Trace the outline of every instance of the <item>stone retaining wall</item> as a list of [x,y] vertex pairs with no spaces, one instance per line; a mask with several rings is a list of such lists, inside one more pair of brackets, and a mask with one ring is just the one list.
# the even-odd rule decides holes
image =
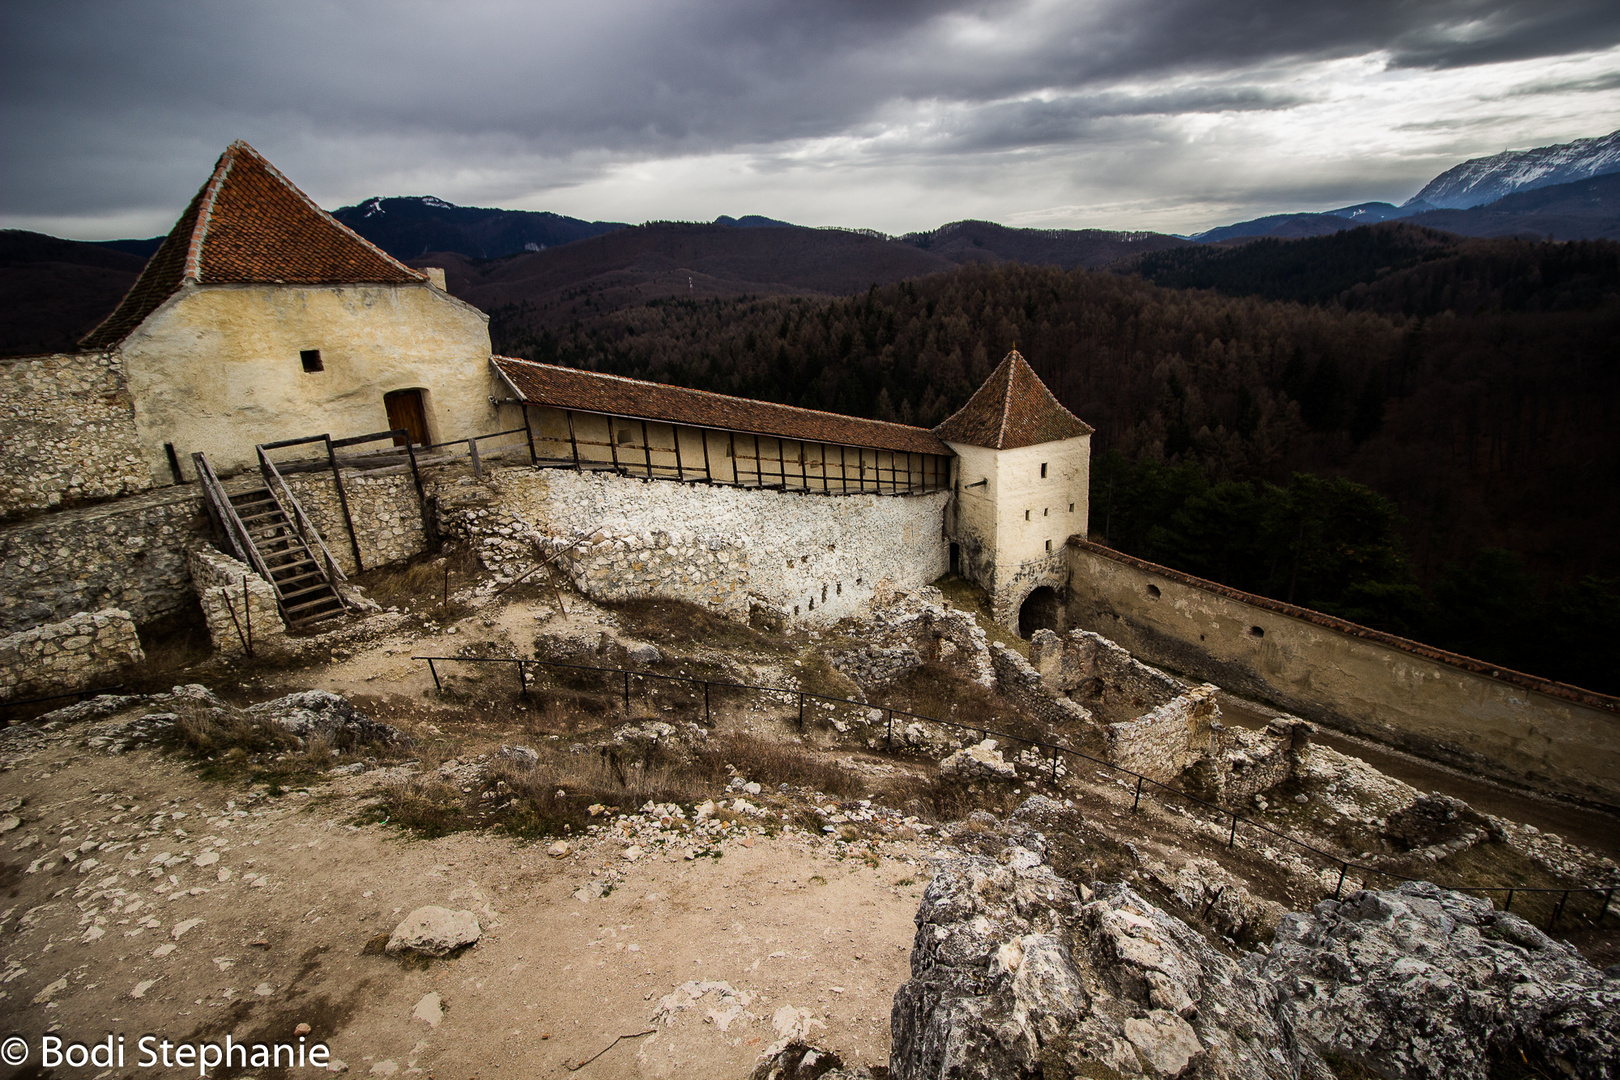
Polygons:
[[276,653],[285,647],[287,634],[279,609],[274,588],[247,565],[205,543],[196,543],[187,550],[191,581],[199,600],[214,649],[226,656],[244,655],[250,642],[255,656]]
[[92,506],[41,515],[0,529],[0,595],[7,599],[0,607],[0,631],[17,631],[68,618],[75,613],[114,607],[128,612],[138,625],[184,608],[192,596],[185,552],[189,545],[209,533],[196,486],[170,488]]
[[75,502],[104,499],[151,488],[151,473],[141,457],[130,398],[118,359],[110,354],[58,354],[0,359],[0,499],[0,518]]
[[[372,471],[342,470],[343,484],[365,570],[403,561],[428,549],[420,502],[412,475],[405,466],[394,469]],[[346,575],[356,574],[351,539],[332,476],[326,472],[293,474],[286,477],[289,486],[313,522],[335,559]]]
[[93,612],[82,612],[60,622],[50,623],[0,638],[0,700],[90,688],[116,678],[126,668],[145,660],[133,620],[128,612],[111,608]]

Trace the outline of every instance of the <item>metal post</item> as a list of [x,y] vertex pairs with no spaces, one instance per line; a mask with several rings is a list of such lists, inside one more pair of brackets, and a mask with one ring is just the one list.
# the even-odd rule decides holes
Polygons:
[[1553,930],[1569,896],[1569,891],[1565,890],[1554,910],[1548,924],[1547,929],[1549,932]]
[[711,723],[710,696],[710,683],[705,680],[703,684],[704,690],[704,697],[705,719],[706,724]]
[[1611,888],[1605,892],[1602,904],[1597,921],[1597,925],[1601,927],[1606,916],[1615,889]]
[[1347,862],[1341,862],[1341,870],[1335,890],[1334,897],[1335,901],[1340,898],[1348,867]]
[[1515,889],[1509,887],[1503,907],[1503,912],[1506,913],[1510,912]]
[[1232,816],[1233,819],[1227,847],[1230,848],[1234,846],[1235,840],[1235,833],[1238,822],[1238,818],[1235,812]]
[[1141,793],[1145,777],[1139,776],[1133,799],[1132,811],[1134,814],[1137,810]]
[[476,438],[470,438],[466,440],[469,448],[469,454],[475,478],[481,479],[483,475],[479,453]]
[[524,665],[522,660],[517,660],[516,664],[520,685],[520,695],[526,695],[527,691],[526,679],[524,669]]
[[886,710],[887,722],[886,749],[892,749],[893,723],[893,710]]
[[805,724],[804,710],[805,706],[805,694],[801,691],[798,695],[798,726],[801,732],[804,730]]
[[1060,750],[1054,745],[1051,774],[1051,783],[1055,786],[1058,780],[1058,771]]
[[628,719],[630,711],[630,701],[629,697],[630,689],[630,674],[628,670],[623,671],[624,679],[624,688],[623,692],[624,710],[624,714]]
[[434,679],[436,690],[442,692],[442,685],[438,676],[433,658],[426,658],[430,668],[430,672]]

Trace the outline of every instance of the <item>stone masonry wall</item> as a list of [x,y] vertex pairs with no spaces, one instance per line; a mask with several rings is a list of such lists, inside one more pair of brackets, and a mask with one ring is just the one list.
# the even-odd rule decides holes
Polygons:
[[119,361],[114,354],[54,354],[0,360],[0,501],[0,518],[84,500],[98,500],[151,488],[151,474],[141,457],[131,402]]
[[[407,467],[373,471],[343,470],[343,483],[363,563],[367,570],[405,560],[427,549],[427,539],[415,483]],[[351,540],[331,473],[327,472],[290,474],[285,479],[346,575],[356,574]]]
[[47,624],[0,638],[0,700],[89,688],[116,676],[125,668],[145,660],[131,615],[119,609],[106,609],[94,612],[82,612],[63,621]]
[[114,607],[124,610],[140,625],[184,607],[192,598],[185,548],[209,532],[195,485],[174,487],[101,504],[41,515],[0,528],[0,595],[7,600],[0,608],[0,632],[16,631],[66,619],[76,613]]
[[1227,805],[1236,805],[1268,791],[1291,778],[1300,764],[1300,757],[1315,729],[1310,723],[1293,717],[1278,717],[1260,731],[1214,726],[1213,752],[1194,770],[1188,786],[1194,793]]
[[1140,662],[1121,646],[1098,634],[1076,629],[1061,637],[1051,631],[1039,630],[1030,638],[1030,662],[1040,673],[1042,681],[1054,692],[1075,695],[1091,709],[1109,719],[1133,718],[1166,703],[1187,690],[1188,686],[1164,672]]
[[483,481],[441,491],[443,528],[468,538],[497,573],[518,574],[535,564],[542,553],[565,549],[560,564],[580,588],[593,597],[665,596],[699,602],[739,619],[760,605],[794,621],[820,626],[863,613],[873,597],[883,591],[916,589],[943,574],[948,559],[941,526],[945,492],[919,496],[825,496],[639,480],[611,475],[517,468],[492,470]]
[[279,611],[274,588],[251,568],[207,543],[197,542],[187,550],[191,581],[199,600],[214,648],[224,656],[244,655],[250,642],[255,657],[276,652],[285,647],[287,632]]
[[1214,749],[1214,725],[1221,714],[1216,699],[1217,687],[1206,683],[1134,720],[1110,724],[1105,728],[1108,761],[1163,784],[1174,784],[1186,770],[1204,761]]
[[992,661],[997,677],[996,689],[1027,712],[1037,717],[1055,732],[1072,731],[1077,726],[1090,727],[1094,721],[1090,712],[1063,695],[1049,690],[1043,683],[1038,671],[1014,650],[998,643],[992,643],[990,647]]

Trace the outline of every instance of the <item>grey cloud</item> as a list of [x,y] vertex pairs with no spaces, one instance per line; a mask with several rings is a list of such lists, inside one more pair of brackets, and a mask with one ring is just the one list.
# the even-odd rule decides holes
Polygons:
[[418,177],[452,177],[460,190],[518,193],[583,182],[615,163],[731,151],[760,154],[804,140],[894,134],[870,142],[866,154],[978,153],[1104,139],[1135,117],[1150,132],[1154,116],[1289,108],[1303,99],[1277,89],[1293,65],[1384,51],[1398,64],[1439,68],[1600,48],[1620,40],[1620,6],[1588,0],[1452,0],[1314,4],[1285,0],[1113,0],[1055,5],[1012,0],[870,2],[866,0],[625,0],[591,3],[282,0],[274,5],[175,0],[133,5],[67,1],[0,7],[0,117],[9,150],[0,168],[0,209],[10,216],[89,215],[160,206],[174,214],[226,141],[245,136],[314,190],[357,198]]

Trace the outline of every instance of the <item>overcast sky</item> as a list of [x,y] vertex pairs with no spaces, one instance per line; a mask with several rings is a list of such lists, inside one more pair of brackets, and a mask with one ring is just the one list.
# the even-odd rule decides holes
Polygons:
[[1132,228],[1187,232],[1265,213],[1410,198],[1428,178],[1469,157],[1605,134],[1620,127],[1620,4],[1612,0],[1171,0],[1095,0],[940,3],[870,0],[574,0],[570,2],[82,2],[58,1],[0,7],[1,224],[90,240],[166,232],[231,139],[245,138],[328,209],[376,195],[432,194],[460,204],[513,207],[625,222],[762,214],[803,224],[860,226],[898,233],[971,217],[1022,226]]

